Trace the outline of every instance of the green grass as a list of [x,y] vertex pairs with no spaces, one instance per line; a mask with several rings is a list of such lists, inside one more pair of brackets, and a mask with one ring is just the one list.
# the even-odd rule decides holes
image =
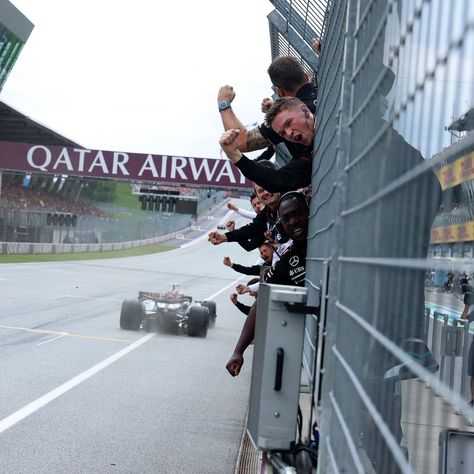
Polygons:
[[126,208],[133,210],[137,210],[141,209],[141,204],[138,199],[138,196],[131,194],[131,187],[129,183],[124,183],[118,182],[116,188],[116,195],[114,200],[110,204],[114,206]]
[[51,262],[62,261],[87,260],[107,259],[146,255],[158,253],[173,249],[175,247],[160,245],[151,245],[149,246],[137,247],[132,249],[98,252],[90,252],[55,254],[18,254],[0,255],[0,264],[11,263]]

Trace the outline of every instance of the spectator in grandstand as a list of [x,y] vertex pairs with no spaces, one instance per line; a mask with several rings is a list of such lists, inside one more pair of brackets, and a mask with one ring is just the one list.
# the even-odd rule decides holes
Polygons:
[[459,279],[459,280],[461,291],[461,293],[464,294],[468,291],[469,287],[469,283],[470,279],[466,272],[464,271],[460,274]]
[[320,56],[321,54],[321,43],[319,39],[315,38],[314,38],[311,40],[311,44],[317,55]]
[[223,261],[224,265],[228,266],[237,272],[248,275],[260,275],[263,266],[268,266],[272,265],[273,257],[275,253],[272,245],[269,241],[265,241],[259,248],[260,256],[263,263],[250,266],[244,266],[233,262],[228,256],[224,257]]
[[54,212],[73,213],[71,214],[100,217],[107,217],[106,213],[95,207],[77,200],[73,200],[57,194],[33,187],[29,188],[23,188],[20,184],[12,183],[3,186],[2,193],[2,204],[9,208],[28,210],[38,210]]
[[314,116],[306,105],[297,98],[286,97],[275,101],[268,111],[265,117],[265,123],[276,133],[295,146],[292,160],[282,167],[271,171],[263,168],[261,163],[257,163],[245,157],[238,149],[240,130],[236,129],[230,129],[223,133],[219,142],[221,147],[227,156],[240,170],[248,179],[272,192],[284,192],[309,186],[311,182],[312,166],[312,153],[314,137]]
[[[264,282],[269,283],[303,286],[304,282],[306,266],[306,242],[308,231],[308,224],[309,206],[304,194],[297,192],[288,192],[281,197],[278,204],[279,217],[285,231],[292,239],[293,243],[282,256],[275,266],[270,269]],[[256,304],[254,303],[246,319],[233,354],[225,367],[232,376],[238,375],[244,362],[243,355],[246,349],[254,337],[256,314]]]

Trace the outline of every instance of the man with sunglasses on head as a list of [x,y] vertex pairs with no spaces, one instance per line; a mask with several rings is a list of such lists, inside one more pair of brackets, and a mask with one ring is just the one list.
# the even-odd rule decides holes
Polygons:
[[[270,269],[265,278],[265,283],[299,286],[304,286],[306,263],[306,243],[308,232],[309,205],[304,194],[294,191],[285,194],[281,197],[278,206],[279,218],[284,230],[293,241],[291,245],[276,264]],[[244,362],[243,354],[254,338],[256,314],[256,302],[251,306],[232,356],[225,367],[232,376],[238,375]]]

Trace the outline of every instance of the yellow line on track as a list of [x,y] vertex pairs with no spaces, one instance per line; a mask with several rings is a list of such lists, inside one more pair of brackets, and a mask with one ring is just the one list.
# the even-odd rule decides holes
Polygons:
[[65,332],[48,330],[29,328],[9,326],[0,325],[0,329],[9,329],[27,332],[41,334],[73,337],[85,339],[100,340],[105,341],[122,343],[126,344],[130,344],[134,342],[129,340],[115,338],[96,336],[90,336],[84,335]]

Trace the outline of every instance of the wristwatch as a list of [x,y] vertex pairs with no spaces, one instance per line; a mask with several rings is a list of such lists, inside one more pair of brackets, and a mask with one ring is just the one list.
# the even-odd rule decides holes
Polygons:
[[227,101],[223,101],[219,103],[218,108],[219,112],[220,112],[229,108],[231,108],[231,103]]

